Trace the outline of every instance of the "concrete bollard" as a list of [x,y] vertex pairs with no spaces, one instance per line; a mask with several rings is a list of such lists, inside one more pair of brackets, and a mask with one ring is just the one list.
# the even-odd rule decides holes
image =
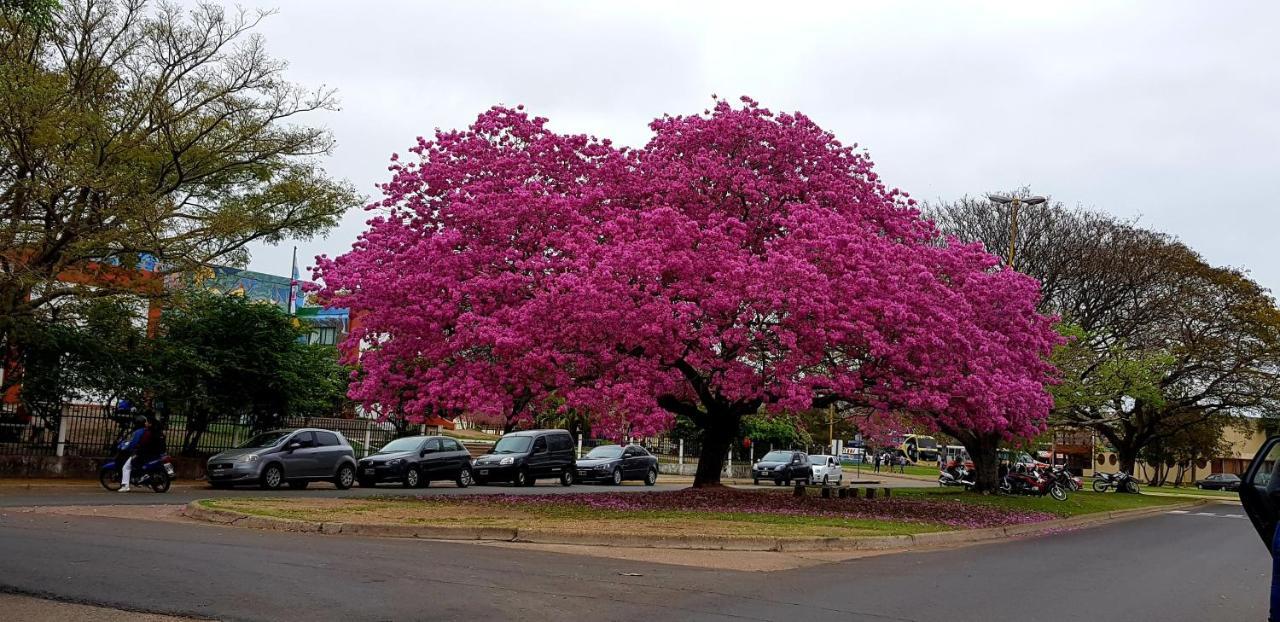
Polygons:
[[827,499],[831,498],[831,488],[827,487],[821,487],[821,498]]
[[[842,487],[837,490],[837,497],[840,499],[846,499],[849,495],[850,489]],[[856,489],[854,489],[855,493],[856,498]]]
[[796,484],[794,488],[793,496],[798,497],[805,497],[805,486],[801,484]]
[[866,499],[875,499],[875,488],[866,488],[865,491],[866,495]]
[[891,488],[887,487],[883,487],[883,495],[886,499],[891,497]]

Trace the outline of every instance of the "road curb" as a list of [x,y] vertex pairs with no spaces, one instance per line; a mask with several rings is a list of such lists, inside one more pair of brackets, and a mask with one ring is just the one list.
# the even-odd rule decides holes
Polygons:
[[1152,507],[1102,512],[1027,524],[978,529],[889,536],[789,538],[738,536],[715,536],[612,534],[527,528],[460,527],[335,522],[318,522],[252,515],[236,511],[204,507],[198,499],[185,506],[182,514],[190,518],[223,525],[287,532],[370,537],[412,538],[463,541],[499,541],[523,543],[694,550],[757,551],[793,552],[899,550],[924,549],[992,541],[1124,521],[1209,504],[1212,500],[1200,499],[1187,502]]

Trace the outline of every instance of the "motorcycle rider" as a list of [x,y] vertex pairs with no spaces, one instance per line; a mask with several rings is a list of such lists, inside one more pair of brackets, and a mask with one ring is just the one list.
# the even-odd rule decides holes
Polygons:
[[130,488],[132,468],[136,461],[139,466],[145,464],[145,460],[138,460],[144,458],[150,454],[154,444],[153,437],[151,433],[152,420],[142,415],[138,415],[135,419],[135,429],[131,434],[128,440],[120,447],[121,452],[117,460],[118,464],[123,458],[121,480],[122,485],[118,492],[129,492]]

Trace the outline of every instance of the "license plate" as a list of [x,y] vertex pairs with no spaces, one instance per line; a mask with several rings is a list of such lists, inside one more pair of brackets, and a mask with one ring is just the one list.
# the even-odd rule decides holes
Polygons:
[[487,470],[480,470],[479,473],[481,475],[488,475],[489,471]]
[[168,475],[173,476],[175,473],[174,467],[170,463],[165,463],[164,466],[165,470]]

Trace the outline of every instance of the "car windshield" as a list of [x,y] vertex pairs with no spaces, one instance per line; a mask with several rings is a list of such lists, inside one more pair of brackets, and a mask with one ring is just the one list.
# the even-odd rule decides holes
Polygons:
[[288,431],[273,431],[259,434],[240,446],[242,448],[265,448],[274,446],[291,433]]
[[378,453],[402,452],[415,450],[422,441],[421,437],[407,437],[392,441],[381,448]]
[[494,446],[493,453],[498,454],[524,453],[528,451],[533,438],[526,436],[508,436],[500,439]]
[[621,457],[624,449],[618,445],[606,445],[593,448],[585,457],[587,459],[609,459]]
[[760,461],[769,462],[785,462],[790,461],[791,456],[790,452],[780,451],[771,451],[764,456]]

